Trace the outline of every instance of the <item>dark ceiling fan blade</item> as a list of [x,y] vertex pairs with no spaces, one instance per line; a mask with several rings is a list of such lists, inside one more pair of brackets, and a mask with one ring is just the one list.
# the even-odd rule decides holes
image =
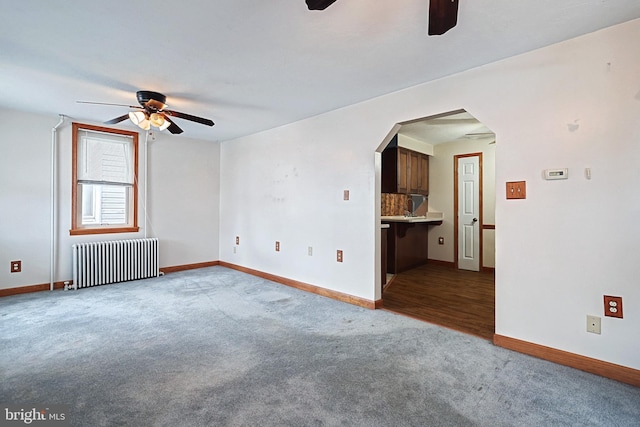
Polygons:
[[429,11],[429,20],[428,35],[441,35],[457,25],[458,0],[430,0]]
[[209,126],[213,126],[215,124],[212,120],[195,116],[188,114],[175,111],[171,110],[163,110],[163,114],[164,113],[171,116],[195,122]]
[[134,106],[122,104],[108,103],[101,102],[81,101],[75,101],[78,103],[88,104],[99,105],[115,106],[140,109],[142,108],[139,106]]
[[129,114],[128,113],[124,115],[123,115],[108,121],[104,122],[106,124],[116,124],[121,122],[129,118]]
[[170,133],[175,134],[180,134],[184,131],[165,115],[164,118],[170,123],[171,123],[169,127],[167,129]]
[[306,0],[306,4],[307,4],[309,10],[323,10],[325,9],[336,1],[337,0]]

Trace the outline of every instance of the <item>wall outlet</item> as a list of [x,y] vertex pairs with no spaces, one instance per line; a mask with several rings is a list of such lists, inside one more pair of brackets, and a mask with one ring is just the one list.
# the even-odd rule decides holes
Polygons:
[[604,295],[604,315],[610,317],[623,318],[622,301],[622,297]]
[[598,334],[601,334],[601,318],[597,316],[587,315],[587,332]]
[[236,236],[235,240],[235,244],[238,245],[239,245],[239,236]]
[[309,246],[308,249],[308,256],[312,256],[313,254],[313,250],[312,246]]
[[349,190],[344,190],[343,195],[343,199],[346,201],[350,200],[349,199]]
[[11,261],[10,263],[11,265],[10,269],[11,273],[16,273],[21,272],[21,261],[19,260],[15,261]]
[[276,251],[280,251],[280,243],[281,242],[277,241],[275,243],[275,249]]
[[237,249],[234,245],[233,249],[233,253],[235,254]]
[[343,262],[343,251],[341,250],[337,250],[337,262]]

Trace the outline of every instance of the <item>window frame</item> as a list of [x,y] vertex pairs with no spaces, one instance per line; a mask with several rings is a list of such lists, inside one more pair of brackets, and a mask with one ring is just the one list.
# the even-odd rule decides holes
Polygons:
[[[72,217],[70,235],[108,234],[111,233],[130,233],[139,231],[138,220],[138,144],[139,136],[138,132],[110,128],[73,122],[72,125]],[[91,131],[109,134],[113,134],[132,137],[133,151],[133,172],[134,176],[133,183],[131,187],[132,195],[132,213],[131,224],[125,225],[97,225],[84,226],[78,223],[78,219],[82,213],[78,193],[80,184],[78,181],[78,147],[79,141],[78,134],[82,131]]]

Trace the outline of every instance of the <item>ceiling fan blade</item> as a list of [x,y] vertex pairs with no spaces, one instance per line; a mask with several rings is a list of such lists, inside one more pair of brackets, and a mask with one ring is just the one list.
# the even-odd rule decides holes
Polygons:
[[180,134],[184,131],[165,115],[164,117],[167,122],[171,123],[169,127],[167,129],[170,133],[175,134]]
[[121,122],[129,118],[129,114],[128,113],[124,115],[123,115],[108,121],[104,122],[106,124],[116,124]]
[[307,4],[309,10],[323,10],[325,9],[336,1],[337,0],[306,0],[306,4]]
[[458,0],[430,0],[429,11],[429,20],[428,35],[441,35],[457,25]]
[[163,110],[163,114],[164,113],[171,116],[176,117],[195,122],[209,126],[213,126],[215,124],[212,120],[195,116],[188,114],[170,110]]
[[109,103],[98,102],[84,101],[75,101],[78,103],[89,104],[98,105],[117,106],[131,108],[141,109],[141,107],[139,106],[134,106],[121,104]]

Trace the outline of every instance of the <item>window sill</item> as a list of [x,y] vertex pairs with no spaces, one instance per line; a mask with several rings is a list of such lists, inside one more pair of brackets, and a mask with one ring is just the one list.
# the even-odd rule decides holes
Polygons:
[[101,234],[124,233],[131,233],[139,231],[139,227],[104,227],[102,228],[92,228],[72,229],[69,231],[70,235],[82,235]]

